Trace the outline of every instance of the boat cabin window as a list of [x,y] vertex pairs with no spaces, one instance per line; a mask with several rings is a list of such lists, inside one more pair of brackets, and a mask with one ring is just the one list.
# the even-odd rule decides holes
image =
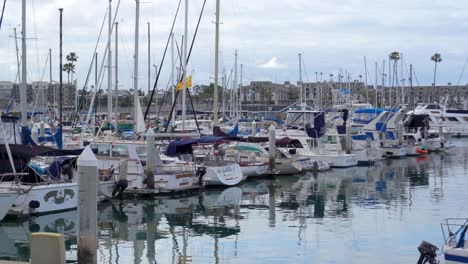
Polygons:
[[426,109],[441,109],[439,105],[431,104],[427,106]]
[[324,143],[333,144],[337,144],[337,137],[335,136],[326,136],[322,137],[322,142]]
[[[318,145],[316,140],[314,139],[307,139],[307,142],[310,148],[316,148]],[[302,144],[300,147],[294,147],[297,148],[302,148]]]
[[110,145],[106,144],[101,144],[97,145],[97,147],[98,150],[97,155],[104,156],[110,156]]
[[136,152],[139,157],[142,158],[146,157],[147,155],[147,151],[146,146],[137,146],[136,148]]
[[459,120],[455,117],[447,117],[448,121],[455,121],[455,122]]
[[468,117],[464,117],[464,120],[467,121],[468,121]]
[[128,149],[126,145],[112,145],[112,157],[128,157]]

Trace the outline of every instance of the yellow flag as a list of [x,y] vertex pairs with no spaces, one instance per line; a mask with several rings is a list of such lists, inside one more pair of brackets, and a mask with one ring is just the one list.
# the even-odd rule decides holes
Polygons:
[[[192,85],[192,76],[190,76],[186,78],[187,86],[187,88],[190,88]],[[182,82],[181,82],[176,86],[176,90],[182,90],[183,88],[184,83]]]

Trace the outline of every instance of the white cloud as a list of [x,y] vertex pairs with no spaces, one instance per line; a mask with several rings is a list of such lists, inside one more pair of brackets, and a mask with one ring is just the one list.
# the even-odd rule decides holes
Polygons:
[[258,68],[267,69],[280,69],[287,68],[287,65],[279,63],[277,59],[277,57],[272,57],[269,61],[263,64],[261,64],[257,66]]

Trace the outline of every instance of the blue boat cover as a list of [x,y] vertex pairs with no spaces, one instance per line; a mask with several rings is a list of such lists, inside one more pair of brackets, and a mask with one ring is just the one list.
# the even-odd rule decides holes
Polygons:
[[231,136],[236,136],[238,133],[239,131],[238,124],[237,122],[235,126],[230,132],[226,133]]
[[164,154],[170,157],[174,157],[178,155],[176,154],[193,154],[192,145],[197,144],[203,144],[216,143],[225,139],[224,137],[210,136],[206,136],[208,137],[201,137],[197,139],[179,140],[170,142]]
[[310,138],[319,138],[325,134],[325,116],[324,112],[317,112],[315,113],[314,114],[314,126],[313,128],[307,127],[307,124],[305,129],[307,134]]

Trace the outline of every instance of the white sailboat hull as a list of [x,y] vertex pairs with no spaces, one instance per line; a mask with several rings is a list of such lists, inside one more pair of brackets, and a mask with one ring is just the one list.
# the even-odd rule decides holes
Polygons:
[[[78,185],[72,182],[73,183],[60,183],[31,186],[25,185],[19,185],[19,188],[23,189],[25,193],[19,195],[16,199],[12,206],[16,214],[20,213],[25,215],[30,214],[39,214],[48,213],[73,209],[77,207]],[[5,185],[10,183],[2,183],[0,186]]]
[[206,172],[202,179],[203,179],[204,184],[208,186],[213,185],[224,185],[231,186],[236,185],[242,181],[243,177],[242,173],[241,168],[238,164],[229,164],[231,165],[206,167]]
[[358,156],[355,154],[336,154],[338,155],[330,154],[324,154],[320,155],[320,154],[315,155],[313,154],[309,154],[308,156],[314,159],[326,162],[332,165],[331,166],[331,167],[338,168],[343,168],[355,166],[358,164]]
[[18,191],[8,190],[4,190],[0,191],[0,222],[6,216],[9,210],[18,197],[19,196],[19,192]]
[[289,162],[285,160],[284,160],[280,162],[277,161],[275,164],[275,169],[277,173],[277,174],[284,175],[297,174],[303,171],[303,169],[299,162]]
[[448,264],[453,264],[468,263],[468,249],[464,248],[445,247],[444,251],[445,263]]
[[242,164],[241,169],[243,176],[248,177],[253,177],[260,176],[265,174],[269,166],[270,165],[268,165],[261,163],[259,164],[255,164],[243,165]]
[[402,147],[396,146],[394,147],[383,147],[384,153],[386,155],[393,158],[398,158],[405,157],[407,154],[407,149],[406,147]]

